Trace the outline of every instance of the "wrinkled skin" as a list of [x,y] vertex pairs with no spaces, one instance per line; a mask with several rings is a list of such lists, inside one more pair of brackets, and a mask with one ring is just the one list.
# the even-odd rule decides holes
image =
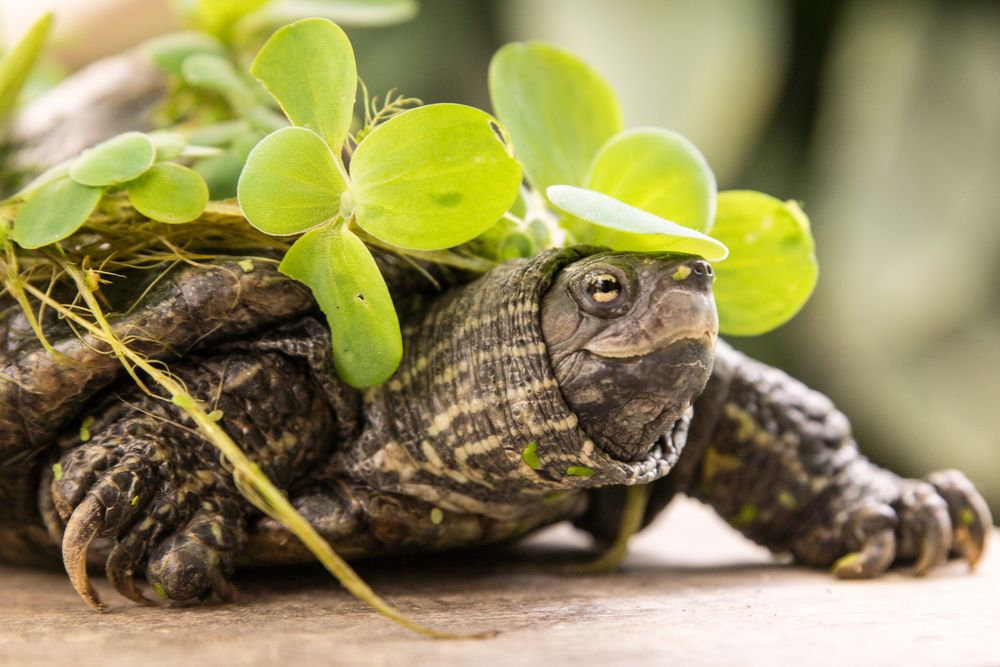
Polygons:
[[[551,252],[529,262],[508,263],[469,285],[449,290],[404,320],[404,357],[398,372],[383,386],[357,393],[331,377],[328,333],[301,310],[301,294],[262,268],[254,279],[276,291],[269,300],[237,289],[224,312],[267,311],[265,331],[254,332],[245,318],[223,316],[209,327],[198,314],[215,302],[197,286],[205,277],[183,271],[143,303],[145,334],[173,333],[185,342],[146,351],[166,360],[194,394],[222,412],[221,423],[341,554],[354,557],[394,551],[443,549],[512,539],[540,526],[570,518],[602,539],[615,535],[625,485],[653,484],[649,519],[678,491],[701,498],[750,538],[844,577],[874,577],[897,563],[913,563],[920,574],[955,555],[978,561],[992,520],[981,497],[959,472],[936,473],[923,481],[901,479],[858,454],[847,420],[826,398],[717,341],[710,265],[695,257],[597,253],[586,248]],[[103,563],[117,591],[134,600],[146,599],[133,577],[141,570],[160,596],[176,600],[229,597],[228,577],[236,561],[295,562],[309,557],[282,527],[260,516],[240,497],[218,455],[173,408],[121,384],[118,395],[106,395],[115,373],[98,354],[80,376],[87,389],[68,392],[45,381],[73,366],[48,367],[22,335],[3,368],[18,384],[0,382],[0,415],[24,437],[4,436],[0,450],[19,467],[3,467],[0,495],[17,496],[21,509],[0,522],[0,557],[23,560],[61,543],[63,560],[77,590],[94,606],[101,605],[86,581],[86,558]],[[84,414],[96,416],[88,442],[80,443],[73,420]],[[33,386],[62,399],[40,406]],[[177,294],[185,306],[205,302],[178,320]],[[119,331],[138,325],[127,314],[114,322]],[[217,287],[247,277],[222,271]],[[91,354],[67,339],[63,346],[75,356]],[[64,432],[46,445],[37,432]]]

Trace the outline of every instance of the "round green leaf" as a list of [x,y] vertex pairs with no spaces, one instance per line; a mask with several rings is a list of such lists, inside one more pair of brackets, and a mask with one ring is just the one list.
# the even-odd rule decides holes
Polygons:
[[731,249],[731,257],[716,267],[715,297],[718,305],[721,332],[732,335],[756,335],[777,327],[790,319],[806,303],[818,279],[818,268],[808,218],[794,201],[784,202],[762,193],[749,191],[728,191],[719,194],[717,215],[713,233]]
[[64,177],[47,184],[38,189],[28,201],[19,210],[14,220],[13,239],[23,248],[32,249],[41,247],[63,239],[71,235],[84,224],[96,207],[102,196],[103,189],[82,185],[68,178]]
[[547,194],[553,204],[567,213],[592,224],[575,231],[579,242],[610,247],[615,250],[648,252],[667,251],[699,255],[710,261],[719,261],[726,258],[728,250],[722,242],[688,227],[682,226],[598,192],[566,185],[548,187]]
[[489,67],[489,87],[494,111],[512,136],[516,153],[523,165],[529,181],[539,192],[554,184],[585,185],[587,173],[593,158],[604,143],[622,129],[622,118],[618,101],[608,83],[595,71],[571,53],[546,43],[509,43],[495,54]]
[[82,185],[95,186],[108,186],[127,182],[139,176],[152,166],[156,157],[156,146],[148,136],[139,132],[128,132],[114,137],[83,152],[70,168],[69,173],[72,179]]
[[209,196],[208,186],[203,178],[196,172],[188,168],[174,163],[167,162],[155,165],[141,176],[130,183],[128,187],[128,197],[135,209],[152,220],[168,223],[184,223],[195,219],[204,212]]
[[286,254],[278,270],[309,286],[329,322],[336,370],[343,381],[360,388],[377,385],[390,377],[399,364],[402,354],[402,344],[397,315],[387,287],[374,259],[364,243],[342,223],[312,230],[296,241]]
[[356,222],[373,236],[400,247],[415,249],[437,249],[450,247],[466,242],[493,225],[515,200],[521,180],[521,167],[511,155],[510,145],[498,123],[488,114],[475,108],[456,104],[432,104],[402,113],[374,130],[358,146],[350,163]]
[[182,64],[190,56],[201,53],[210,53],[224,56],[225,50],[221,42],[214,38],[202,32],[185,31],[166,34],[152,39],[144,43],[142,48],[158,67],[172,74],[181,75]]
[[233,109],[240,111],[245,111],[254,105],[255,101],[252,92],[244,80],[240,78],[232,64],[224,57],[216,54],[206,53],[190,55],[182,64],[182,77],[188,85],[213,91],[218,93],[225,97]]
[[597,154],[591,167],[587,185],[589,189],[604,193],[635,207],[690,228],[706,233],[710,231],[715,215],[717,190],[715,176],[701,152],[688,140],[678,133],[659,128],[639,128],[619,134],[606,143]]
[[346,188],[345,180],[338,170],[334,156],[329,147],[316,133],[304,128],[288,127],[268,135],[250,152],[238,183],[237,194],[243,212],[252,225],[269,234],[284,235],[300,233],[334,217],[339,211],[341,194]]
[[279,104],[293,125],[309,128],[319,134],[335,151],[339,151],[348,132],[352,120],[357,86],[357,72],[353,49],[347,36],[337,25],[326,19],[311,18],[302,20],[281,28],[271,36],[258,53],[250,69]]

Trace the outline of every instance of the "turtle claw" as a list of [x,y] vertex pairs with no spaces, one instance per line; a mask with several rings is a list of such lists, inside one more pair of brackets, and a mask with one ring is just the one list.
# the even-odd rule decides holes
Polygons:
[[853,550],[838,559],[832,566],[832,574],[841,579],[867,579],[881,575],[891,566],[896,557],[896,539],[894,529],[897,517],[889,506],[881,504],[870,504],[855,510],[844,527],[844,542],[853,546]]
[[913,573],[918,576],[924,575],[947,561],[953,542],[953,530],[947,504],[932,485],[917,480],[904,480],[896,507],[899,518],[898,538],[900,542],[898,549],[902,558],[914,560]]
[[926,479],[946,502],[953,527],[954,535],[952,550],[952,556],[963,557],[969,564],[970,568],[974,568],[981,559],[991,532],[993,521],[988,505],[965,475],[956,470],[945,470],[929,474]]
[[73,512],[67,524],[62,541],[62,551],[64,566],[73,587],[83,600],[95,611],[102,612],[108,607],[100,599],[90,582],[87,572],[87,552],[90,544],[105,526],[102,517],[104,508],[95,496],[88,496]]
[[106,576],[117,592],[124,597],[135,602],[146,605],[155,605],[156,603],[142,592],[135,583],[134,574],[136,563],[134,559],[123,542],[119,542],[111,552],[106,563]]

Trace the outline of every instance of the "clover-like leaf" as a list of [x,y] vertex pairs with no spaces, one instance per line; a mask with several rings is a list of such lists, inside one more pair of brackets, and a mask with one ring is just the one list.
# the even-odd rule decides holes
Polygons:
[[527,177],[536,190],[543,192],[548,186],[556,184],[585,185],[590,164],[601,146],[622,129],[622,117],[618,101],[608,83],[592,68],[569,52],[545,42],[510,43],[495,53],[489,68],[489,88],[494,111],[512,136],[516,154],[523,164]]
[[502,128],[489,114],[471,107],[455,104],[433,104],[404,112],[376,128],[358,145],[351,162],[352,192],[356,222],[373,236],[402,248],[419,249],[437,249],[455,246],[473,238],[493,225],[515,200],[521,180],[521,167],[511,155],[511,148]]
[[210,53],[199,53],[190,56],[183,61],[181,71],[184,80],[189,85],[214,91],[224,96],[234,110],[245,111],[252,107],[255,102],[252,91],[244,80],[240,78],[232,64],[221,55]]
[[353,116],[357,85],[357,73],[354,53],[350,42],[343,30],[327,19],[310,18],[298,21],[280,29],[272,35],[257,54],[250,71],[276,100],[293,125],[308,128],[320,135],[335,151],[339,151],[348,132]]
[[103,192],[101,188],[82,185],[67,177],[62,177],[37,189],[32,196],[19,210],[14,220],[13,239],[23,248],[32,249],[41,247],[63,239],[71,235],[85,223],[101,199]]
[[387,287],[375,261],[365,244],[342,223],[313,229],[296,241],[287,252],[278,270],[309,286],[329,322],[336,370],[343,380],[356,387],[375,386],[389,378],[398,366],[402,355],[402,344],[397,315]]
[[722,242],[688,227],[682,226],[598,192],[572,186],[556,185],[548,188],[547,193],[553,204],[567,213],[592,224],[586,227],[589,236],[580,241],[596,245],[606,245],[615,250],[630,251],[669,251],[699,255],[711,261],[718,261],[726,258],[728,250]]
[[69,173],[72,179],[81,185],[94,186],[109,186],[127,182],[139,176],[152,166],[156,157],[156,146],[148,136],[139,132],[129,132],[115,136],[91,148],[85,150],[70,168]]
[[142,45],[142,49],[158,67],[171,74],[181,76],[183,62],[192,55],[209,53],[221,56],[225,54],[225,48],[218,40],[202,32],[185,31],[166,34],[149,40]]
[[660,128],[639,128],[618,134],[605,144],[594,159],[587,181],[587,188],[604,193],[628,204],[681,225],[706,233],[710,231],[715,215],[717,191],[715,176],[701,152],[687,139],[678,133]]
[[0,119],[5,118],[14,106],[23,87],[46,43],[54,20],[52,12],[46,12],[12,45],[0,57]]
[[758,335],[781,325],[797,313],[811,295],[818,278],[818,268],[808,218],[794,201],[785,202],[759,192],[747,191],[729,191],[719,193],[717,215],[713,233],[731,249],[731,257],[716,267],[715,297],[718,305],[721,332],[732,335]]
[[269,234],[284,235],[299,233],[333,218],[339,212],[341,195],[346,188],[346,183],[336,164],[336,160],[330,148],[319,135],[305,128],[289,127],[275,132],[265,138],[250,152],[238,183],[237,194],[242,210],[252,225]]
[[128,185],[128,197],[135,209],[152,220],[172,224],[188,222],[197,218],[204,212],[209,196],[208,186],[203,178],[193,170],[174,163],[166,162],[155,165]]

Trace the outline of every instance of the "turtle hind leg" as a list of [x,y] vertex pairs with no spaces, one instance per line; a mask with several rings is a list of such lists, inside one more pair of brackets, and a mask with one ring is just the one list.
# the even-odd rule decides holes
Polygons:
[[[64,562],[75,588],[92,607],[103,608],[86,577],[87,550],[95,537],[108,537],[113,545],[106,563],[107,576],[118,592],[132,600],[149,602],[132,578],[144,569],[148,580],[161,598],[178,601],[194,599],[228,599],[233,591],[227,580],[246,537],[246,521],[255,510],[239,493],[229,470],[217,451],[174,406],[146,396],[132,396],[124,409],[119,406],[93,430],[93,438],[65,454],[55,468],[50,490],[52,506],[67,525],[62,537]],[[173,368],[194,395],[210,401],[222,414],[221,425],[235,438],[264,473],[284,490],[317,466],[333,443],[336,420],[326,391],[315,384],[305,364],[283,353],[255,350],[251,353],[237,351]]]

